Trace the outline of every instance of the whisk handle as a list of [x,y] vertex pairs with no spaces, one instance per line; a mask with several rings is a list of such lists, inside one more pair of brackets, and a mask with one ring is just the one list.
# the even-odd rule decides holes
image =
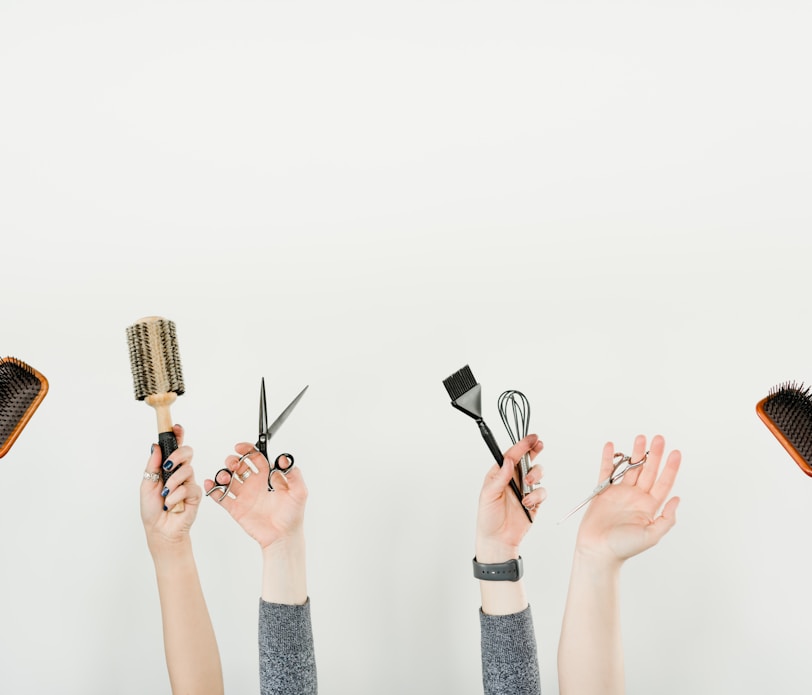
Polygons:
[[[484,421],[480,418],[477,422],[481,434],[488,447],[500,468],[503,464],[504,458],[500,449],[490,429]],[[519,502],[521,507],[529,521],[533,524],[533,520],[528,509],[522,503],[522,495],[515,480],[511,477],[510,486]]]

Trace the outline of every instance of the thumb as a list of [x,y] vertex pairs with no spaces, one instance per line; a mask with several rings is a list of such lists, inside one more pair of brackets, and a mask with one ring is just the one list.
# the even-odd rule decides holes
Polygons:
[[495,464],[491,467],[486,475],[481,492],[482,497],[495,500],[500,497],[512,476],[513,465],[511,460],[506,458],[502,466]]
[[676,523],[676,511],[680,501],[680,497],[672,497],[666,504],[660,516],[655,519],[653,523],[648,526],[646,530],[646,535],[652,546],[659,542],[664,536]]

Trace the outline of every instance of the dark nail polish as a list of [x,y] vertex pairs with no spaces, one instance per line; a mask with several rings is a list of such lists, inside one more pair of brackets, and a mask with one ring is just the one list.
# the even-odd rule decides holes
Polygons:
[[151,444],[150,451],[150,456],[154,451],[154,444]]
[[167,459],[165,463],[163,465],[164,470],[171,470],[174,465],[174,463],[169,459]]
[[163,497],[165,497],[169,494],[169,490],[168,487],[164,487],[161,493],[162,498]]
[[168,511],[168,509],[166,505],[163,506],[163,511]]

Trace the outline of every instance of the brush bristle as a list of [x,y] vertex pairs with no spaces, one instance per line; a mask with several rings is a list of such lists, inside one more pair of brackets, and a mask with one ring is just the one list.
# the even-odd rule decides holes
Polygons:
[[448,393],[452,400],[456,400],[478,384],[469,366],[465,366],[444,380],[443,383]]
[[142,400],[151,395],[173,392],[181,396],[185,390],[174,322],[160,317],[152,317],[136,323],[126,329],[134,384],[135,399]]
[[786,382],[771,389],[769,394],[763,405],[763,410],[798,453],[812,467],[812,389],[796,382]]
[[4,455],[29,419],[47,391],[47,382],[43,376],[24,362],[12,357],[0,358],[0,456]]

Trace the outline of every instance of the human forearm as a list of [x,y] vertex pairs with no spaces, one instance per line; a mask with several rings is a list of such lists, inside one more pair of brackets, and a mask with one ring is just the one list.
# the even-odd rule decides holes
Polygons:
[[529,607],[522,611],[508,615],[488,615],[480,611],[481,645],[483,685],[485,695],[540,695],[540,678],[536,644],[531,613]]
[[155,566],[162,616],[165,653],[173,695],[222,695],[224,688],[218,647],[203,594],[189,538],[172,545],[149,544]]
[[623,654],[620,629],[619,584],[621,562],[591,556],[576,549],[563,621],[558,653],[559,686],[561,695],[621,695],[624,691],[624,677]]
[[293,605],[303,605],[307,599],[305,539],[303,531],[299,530],[295,534],[281,538],[270,545],[262,549],[263,563],[262,588],[262,598],[265,602]]
[[[527,608],[528,603],[523,582],[520,578],[518,581],[491,581],[479,580],[482,610],[487,615],[507,615],[521,612]],[[476,558],[478,562],[487,564],[502,563],[519,557],[519,550],[517,546],[508,545],[482,539],[477,539],[476,546]]]
[[275,695],[285,693],[299,693],[303,695],[314,695],[317,691],[317,681],[309,603],[307,595],[304,533],[299,531],[291,535],[285,536],[262,549],[263,561],[262,594],[259,615],[259,632],[260,688],[262,695]]

